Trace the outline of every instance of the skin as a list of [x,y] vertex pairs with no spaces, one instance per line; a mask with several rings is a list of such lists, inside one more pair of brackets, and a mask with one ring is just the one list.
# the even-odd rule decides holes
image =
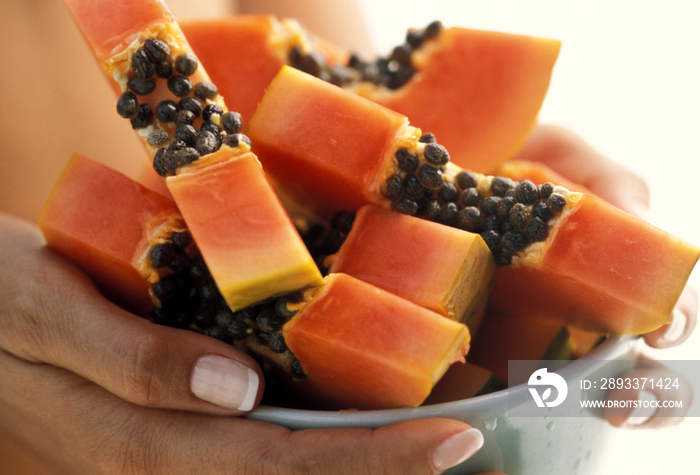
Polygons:
[[[114,113],[114,97],[60,2],[6,2],[0,26],[17,40],[7,52],[8,63],[27,73],[3,78],[3,90],[22,91],[30,84],[34,101],[60,122],[47,124],[38,135],[25,125],[37,117],[20,94],[2,96],[3,109],[17,112],[3,116],[0,131],[6,156],[13,158],[0,176],[0,293],[0,431],[0,457],[5,474],[240,474],[438,474],[431,455],[442,442],[470,426],[454,420],[432,419],[402,423],[375,430],[353,429],[292,431],[276,426],[235,417],[240,414],[197,399],[188,388],[192,369],[198,356],[216,354],[237,360],[259,372],[251,358],[218,341],[197,334],[153,325],[106,301],[82,272],[44,247],[44,241],[34,222],[65,162],[76,149],[133,177],[140,172],[145,154],[133,132]],[[543,161],[575,181],[595,183],[593,178],[615,177],[616,187],[625,182],[637,200],[626,203],[622,196],[605,196],[605,188],[597,192],[624,209],[634,210],[648,201],[646,185],[632,174],[621,174],[620,166],[600,155],[571,133],[554,127],[539,127],[521,153],[522,157]],[[338,43],[365,52],[370,44],[361,29],[337,28],[332,35],[320,29],[318,10],[325,2],[303,2],[308,11],[296,12],[308,28]],[[664,340],[665,328],[644,336],[652,347],[672,346],[685,340],[696,324],[697,298],[688,290],[678,306],[686,322],[679,338]],[[170,1],[176,16],[189,14],[186,3]],[[279,11],[281,1],[259,3],[260,11]],[[211,7],[229,13],[227,6],[211,0]],[[623,425],[625,417],[616,416],[613,425]],[[86,133],[84,124],[101,124]],[[51,71],[52,81],[47,81],[41,71]],[[59,119],[68,110],[72,120]],[[30,58],[41,58],[41,63],[33,64]]]

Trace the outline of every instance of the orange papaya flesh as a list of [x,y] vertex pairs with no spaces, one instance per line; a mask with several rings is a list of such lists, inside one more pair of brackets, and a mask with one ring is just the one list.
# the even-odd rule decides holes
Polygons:
[[[252,155],[248,155],[249,144],[243,139],[231,150],[227,141],[220,151],[208,154],[195,162],[187,165],[179,164],[161,175],[175,175],[168,178],[169,191],[188,216],[188,220],[193,222],[195,228],[197,228],[197,221],[191,217],[193,214],[188,207],[190,199],[195,204],[195,198],[214,203],[222,208],[205,211],[210,216],[217,216],[217,211],[227,211],[221,215],[229,213],[229,205],[221,206],[221,202],[216,201],[216,195],[212,198],[205,196],[203,189],[207,184],[213,191],[221,191],[225,188],[221,183],[238,184],[228,176],[217,183],[207,183],[208,178],[219,178],[217,171],[224,169],[235,169],[239,161],[250,163]],[[169,43],[172,50],[184,52],[187,46],[178,35],[177,25],[173,23],[165,23],[149,27],[147,31],[130,45],[127,51],[112,61],[107,60],[108,65],[106,69],[109,74],[115,77],[119,87],[124,90],[126,81],[124,76],[128,77],[134,66],[129,62],[135,51],[139,50],[146,41],[154,35],[165,41],[171,38],[175,38],[174,43]],[[231,316],[240,312],[232,312],[229,308],[227,316],[222,316],[218,312],[215,318],[216,324],[220,326],[223,321],[240,318],[247,327],[246,331],[238,332],[237,337],[246,335],[242,342],[237,340],[236,344],[249,349],[257,346],[250,341],[256,339],[268,346],[267,353],[275,353],[282,362],[289,361],[295,361],[279,337],[275,338],[272,336],[281,334],[274,331],[266,337],[262,336],[267,333],[261,329],[260,314],[251,322],[251,317]],[[440,318],[436,328],[444,328],[446,321],[458,326],[451,329],[456,330],[458,342],[453,356],[459,360],[465,352],[468,345],[468,331],[460,324],[430,313],[433,319]],[[208,235],[201,231],[194,233],[195,240],[204,244],[200,247],[202,254],[206,256],[209,249],[213,251],[213,255],[216,259],[220,250],[215,246],[211,249],[207,246],[212,242],[207,239]],[[146,137],[147,149],[156,157],[153,161],[157,163],[159,149],[148,140],[153,135],[149,129],[153,123],[145,127],[137,127],[141,135]],[[437,368],[430,368],[430,375],[423,375],[423,383],[426,378],[437,377],[445,370],[441,368],[448,363],[440,363]],[[206,333],[226,340],[227,335],[222,335],[219,326],[208,327]],[[174,126],[155,122],[155,128],[171,133]],[[156,89],[152,100],[161,101],[160,93],[167,94],[163,89]],[[407,403],[418,404],[426,394],[418,394],[419,398],[415,402],[409,398]],[[408,379],[409,383],[416,385],[421,382],[410,376],[402,379]],[[406,396],[400,396],[404,398],[390,402],[393,404],[404,405]],[[403,304],[404,300],[400,300],[402,304],[398,305],[403,317],[407,310]],[[384,405],[383,400],[376,403],[360,400],[359,404],[371,404]],[[424,392],[428,391],[434,381],[430,380],[430,384],[419,387]],[[212,102],[217,102],[223,109],[223,102],[217,95]],[[281,282],[286,286],[285,279],[277,279],[276,283]],[[419,312],[429,312],[418,306]],[[223,290],[227,290],[226,286],[222,284]],[[257,329],[253,328],[251,324],[257,325]],[[204,74],[201,68],[197,72]],[[277,342],[273,350],[273,341]],[[189,191],[190,185],[194,191]],[[313,377],[309,381],[316,381]],[[276,295],[273,291],[270,295]],[[385,355],[388,359],[391,355]],[[364,378],[365,382],[370,379]],[[417,396],[414,391],[413,397]],[[324,387],[321,382],[320,387]],[[183,201],[182,196],[186,197]],[[431,342],[435,341],[434,337]]]
[[207,20],[180,21],[180,25],[195,53],[203,64],[207,65],[208,72],[221,91],[226,100],[227,106],[241,114],[245,125],[248,122],[264,93],[265,89],[284,63],[285,59],[272,45],[270,41],[278,27],[272,17],[264,15],[243,15]]
[[[193,52],[178,24],[165,4],[159,0],[119,2],[76,0],[67,0],[66,5],[113,87],[120,96],[117,106],[118,113],[130,121],[134,130],[143,140],[144,145],[152,158],[161,149],[181,139],[176,133],[178,124],[173,117],[156,114],[158,104],[167,100],[175,102],[179,112],[182,108],[181,100],[197,100],[201,109],[209,105],[215,105],[227,112],[224,101],[204,68],[198,61]],[[137,112],[146,106],[150,109],[150,115],[135,117],[133,102],[128,108],[120,107],[124,95],[131,93],[135,99]],[[201,110],[188,124],[199,130],[204,121]],[[222,113],[209,119],[220,127],[222,122]],[[143,89],[143,82],[152,82],[152,89]],[[177,165],[164,172],[171,175],[176,172]],[[198,85],[214,86],[211,90],[198,89]],[[193,58],[194,62],[179,62],[185,57]],[[129,81],[142,79],[139,87]],[[155,130],[161,136],[157,141],[152,134]],[[196,144],[188,139],[187,145],[194,148]],[[177,64],[189,65],[179,70]],[[175,89],[168,82],[179,83]],[[110,28],[103,28],[104,23],[110,23]],[[159,133],[166,132],[167,136]]]
[[[528,180],[538,185],[546,183],[552,183],[563,186],[569,190],[581,192],[595,196],[595,194],[579,183],[574,182],[559,174],[543,163],[524,160],[510,160],[500,165],[496,171],[496,174],[508,177],[517,181]],[[605,335],[597,332],[589,332],[570,325],[566,327],[571,338],[574,358],[579,358],[585,355],[601,342],[605,340]]]
[[566,326],[558,322],[534,317],[527,318],[517,314],[507,314],[489,309],[483,320],[479,333],[473,337],[472,344],[467,358],[469,363],[493,372],[496,377],[505,384],[513,384],[509,381],[508,372],[508,360],[527,360],[538,361],[546,359],[565,360],[572,358],[572,348]]
[[155,25],[174,22],[174,18],[162,0],[128,0],[119,2],[99,1],[63,0],[98,60],[102,62],[125,50],[142,32]]
[[576,359],[586,355],[599,344],[603,342],[606,338],[606,335],[601,333],[585,331],[570,325],[567,325],[567,329],[570,337],[573,358]]
[[[250,140],[240,132],[242,126],[239,115],[228,111],[222,97],[191,49],[179,26],[163,2],[118,2],[70,0],[67,4],[112,83],[121,94],[117,104],[117,112],[128,118],[153,158],[153,168],[160,176],[173,176],[200,168],[217,167],[217,172],[201,172],[196,176],[209,178],[209,188],[222,190],[226,186],[246,187],[232,176],[226,176],[222,170],[234,171],[235,167],[218,166],[219,162],[250,153]],[[259,239],[252,221],[244,224],[227,219],[228,229],[222,227],[223,220],[206,224],[199,221],[192,229],[193,236],[204,259],[215,268],[216,282],[228,285],[221,291],[233,305],[235,288],[227,284],[246,281],[250,277],[239,274],[240,270],[229,262],[221,262],[223,242],[215,242],[210,236],[236,236],[240,245],[249,230],[249,240],[244,247],[250,254],[258,254],[270,262],[270,252]],[[279,246],[286,239],[290,249],[287,255],[280,254],[277,268],[263,267],[271,272],[270,278],[259,280],[260,286],[246,298],[262,299],[286,292],[294,281],[299,288],[319,283],[321,277],[319,271],[297,272],[283,279],[279,272],[287,267],[281,262],[288,256],[299,257],[299,238],[291,222],[277,219],[284,210],[277,197],[270,193],[263,193],[257,198],[267,200],[266,205],[257,207],[271,214],[259,218],[278,223],[270,232],[276,235],[264,242],[275,242]],[[172,181],[180,184],[177,194],[171,192],[179,208],[186,210],[188,220],[200,213],[210,216],[223,215],[230,210],[230,205],[207,194],[204,186],[195,187],[203,194],[183,190],[184,183],[197,182],[191,175],[186,179]],[[98,26],[105,21],[102,11],[111,13],[117,20],[107,31],[110,37]],[[315,264],[307,251],[305,267],[312,268]],[[206,210],[195,210],[196,203],[209,206]],[[224,269],[230,276],[220,275]],[[152,87],[143,89],[146,82]],[[110,48],[102,47],[108,41]],[[305,275],[306,281],[298,281]]]
[[136,181],[151,190],[172,199],[172,196],[168,190],[165,182],[161,176],[157,174],[150,163],[145,162],[136,177]]
[[453,319],[468,322],[473,318],[478,320],[485,309],[496,267],[491,254],[483,239],[478,235],[402,214],[372,205],[368,205],[359,209],[351,229],[338,253],[328,258],[331,263],[328,272],[348,274]]
[[[434,134],[451,151],[455,164],[485,174],[513,155],[521,146],[534,125],[547,91],[560,46],[560,41],[528,36],[460,28],[441,28],[438,22],[422,30],[410,29],[405,43],[396,48],[404,52],[401,58],[395,54],[372,61],[362,61],[357,56],[345,55],[345,63],[338,47],[316,40],[291,20],[278,20],[274,17],[252,17],[241,16],[230,19],[203,20],[182,26],[197,54],[208,59],[207,64],[222,64],[209,71],[227,99],[241,96],[240,88],[260,93],[241,99],[248,104],[258,103],[264,89],[271,80],[270,71],[287,64],[345,88],[407,116],[418,127]],[[256,65],[252,74],[232,79],[229,64],[252,60]]]
[[429,395],[422,405],[440,404],[474,397],[505,389],[507,386],[496,376],[494,372],[468,362],[456,363],[450,366],[447,371],[434,387]]
[[[699,249],[592,197],[549,183],[538,186],[528,180],[517,182],[510,179],[467,172],[449,161],[437,170],[441,185],[437,191],[425,187],[418,176],[427,165],[428,150],[438,148],[418,130],[405,124],[399,134],[398,118],[383,109],[309,75],[285,66],[274,80],[249,125],[248,133],[255,140],[260,159],[279,189],[325,213],[356,209],[362,200],[481,234],[501,268],[497,273],[497,285],[492,301],[497,308],[510,312],[519,300],[536,315],[550,315],[584,330],[601,333],[644,333],[665,324],[698,256]],[[400,167],[407,154],[423,161],[410,173]],[[386,131],[375,144],[372,134],[382,126]],[[361,109],[365,120],[348,123],[348,117],[356,117]],[[407,179],[421,183],[416,196]],[[398,193],[389,198],[392,182],[399,183]],[[356,145],[367,130],[366,148]],[[645,262],[637,262],[636,256],[644,255]],[[453,191],[442,194],[449,184]],[[371,144],[375,154],[367,156]],[[342,171],[344,180],[336,178]],[[403,206],[412,200],[412,207]]]
[[504,33],[457,28],[443,30],[412,53],[412,64],[417,72],[407,84],[394,91],[358,89],[358,93],[406,116],[418,127],[433,134],[450,151],[453,163],[470,170],[485,173],[492,173],[496,166],[513,156],[525,141],[533,127],[549,86],[552,72],[560,50],[560,42],[556,40]]
[[[321,283],[321,275],[264,174],[256,157],[251,153],[224,159],[206,167],[196,167],[167,178],[168,189],[180,206],[181,212],[200,249],[207,249],[203,257],[221,293],[234,311],[267,299]],[[223,148],[218,154],[235,153]],[[270,289],[276,289],[271,295]]]
[[324,285],[319,287],[282,329],[286,344],[299,361],[308,379],[302,382],[319,400],[341,409],[374,409],[398,407],[415,407],[423,402],[432,388],[453,362],[462,361],[469,348],[469,331],[466,326],[350,276],[342,274],[330,274],[325,279]]
[[157,271],[150,265],[149,253],[153,246],[164,241],[172,232],[180,232],[185,229],[183,220],[175,204],[170,200],[145,188],[127,177],[103,165],[80,154],[75,154],[67,164],[52,192],[39,218],[39,224],[48,246],[76,264],[92,277],[107,296],[124,307],[141,315],[149,314],[154,304],[149,289],[159,278]]
[[381,196],[379,179],[389,169],[393,169],[393,153],[401,143],[412,145],[417,140],[405,117],[285,65],[271,84],[249,124],[247,134],[255,144],[255,150],[272,182],[304,207],[324,218],[329,218],[338,211],[353,210],[377,200],[376,196]]
[[321,38],[309,34],[302,29],[300,25],[291,19],[279,20],[271,15],[236,15],[222,18],[181,20],[180,25],[195,53],[207,67],[207,71],[222,93],[229,108],[240,113],[245,127],[253,114],[267,87],[283,65],[287,64],[289,51],[296,46],[319,52],[324,57],[327,64],[344,64],[347,60],[347,54]]
[[[188,231],[181,215],[173,201],[147,188],[116,171],[77,153],[69,161],[43,209],[39,222],[48,246],[81,268],[93,278],[105,295],[123,307],[142,316],[151,317],[156,323],[199,331],[233,344],[246,351],[276,360],[278,366],[289,371],[294,358],[282,345],[271,350],[259,327],[272,331],[257,321],[260,313],[271,309],[270,302],[250,307],[241,312],[233,312],[218,291],[195,243],[175,239],[177,233],[181,239]],[[176,269],[172,263],[156,263],[155,252],[163,246],[177,245],[184,252]],[[289,316],[286,307],[292,295],[271,302],[279,308],[278,320]],[[247,167],[259,166],[244,156],[236,173],[243,173]],[[239,162],[223,161],[223,167]]]
[[668,323],[671,313],[700,254],[700,249],[612,206],[592,196],[572,194],[576,200],[553,227],[551,239],[530,256],[518,257],[513,265],[498,270],[490,305],[503,311],[525,315],[537,315],[562,321],[587,331],[603,333],[645,333]]

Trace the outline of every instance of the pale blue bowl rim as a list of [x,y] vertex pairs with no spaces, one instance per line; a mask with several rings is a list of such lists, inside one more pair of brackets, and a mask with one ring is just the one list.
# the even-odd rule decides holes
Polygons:
[[[447,417],[464,420],[482,415],[497,413],[508,406],[508,397],[513,395],[512,391],[527,391],[527,384],[522,385],[471,398],[438,404],[408,408],[364,411],[320,411],[284,408],[262,405],[244,416],[250,419],[272,423],[293,429],[320,428],[345,428],[349,427],[374,428],[402,421],[430,417]],[[631,348],[638,336],[627,336],[611,335],[587,355],[566,365],[556,372],[568,380],[574,379],[584,371],[589,372],[596,369],[596,365],[604,365],[607,360],[615,359],[627,348]]]

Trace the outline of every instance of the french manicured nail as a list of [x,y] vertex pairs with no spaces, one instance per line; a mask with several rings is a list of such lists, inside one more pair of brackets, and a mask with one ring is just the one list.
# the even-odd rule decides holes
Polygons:
[[482,433],[477,429],[472,428],[453,435],[436,448],[432,456],[432,461],[435,468],[439,471],[444,471],[461,463],[469,458],[483,446],[484,440]]
[[666,330],[666,331],[660,341],[661,344],[668,345],[673,344],[681,338],[685,330],[687,322],[687,317],[683,312],[677,309],[674,309],[671,321]]
[[259,378],[255,371],[239,362],[225,357],[214,355],[208,355],[200,358],[195,365],[191,379],[191,391],[198,398],[225,408],[243,411],[248,411],[252,409],[257,395],[259,384]]
[[649,209],[646,205],[641,202],[634,201],[627,204],[627,209],[630,214],[637,217],[642,219],[646,219],[649,215]]

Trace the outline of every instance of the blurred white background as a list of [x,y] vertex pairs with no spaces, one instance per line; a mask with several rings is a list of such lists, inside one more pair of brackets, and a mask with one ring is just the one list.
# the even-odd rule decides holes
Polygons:
[[[541,122],[563,125],[577,132],[603,153],[625,165],[646,179],[651,189],[651,212],[648,219],[659,227],[700,246],[700,192],[697,188],[700,175],[700,40],[700,3],[692,0],[671,0],[664,2],[621,0],[459,0],[361,0],[377,50],[383,54],[402,41],[407,27],[421,27],[438,18],[446,25],[526,34],[561,39],[562,49],[540,117]],[[700,428],[700,418],[688,418],[678,426],[661,430],[618,430],[608,445],[597,474],[652,474],[659,473],[700,474],[700,454],[696,443]],[[700,360],[700,330],[680,348],[646,352],[658,359]],[[690,279],[695,288],[700,287],[699,270]]]

